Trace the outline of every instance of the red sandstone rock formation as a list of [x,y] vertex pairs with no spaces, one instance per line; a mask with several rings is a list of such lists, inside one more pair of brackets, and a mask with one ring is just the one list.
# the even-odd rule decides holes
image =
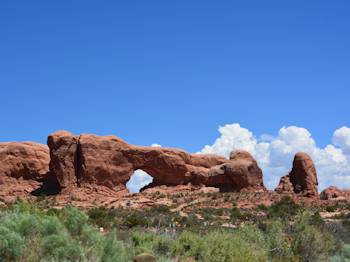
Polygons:
[[279,184],[275,190],[276,192],[281,193],[286,193],[290,194],[294,193],[294,189],[292,184],[290,180],[290,176],[288,175],[284,175],[286,176],[281,177]]
[[265,190],[263,183],[263,174],[256,161],[247,151],[240,150],[238,151],[233,151],[230,156],[230,160],[220,166],[216,166],[211,169],[209,173],[210,178],[208,185],[211,186],[225,187],[229,191],[239,191],[243,189],[250,190]]
[[334,186],[330,186],[322,191],[320,194],[320,198],[323,200],[345,200],[350,199],[350,191],[348,190],[342,190]]
[[0,177],[4,177],[4,176],[16,178],[30,179],[35,180],[41,179],[49,170],[49,149],[47,146],[35,143],[29,142],[11,142],[7,143],[0,143]]
[[56,176],[61,189],[87,185],[101,185],[111,188],[124,186],[135,170],[142,169],[154,178],[150,187],[163,185],[172,186],[188,184],[214,186],[232,191],[238,191],[244,188],[263,188],[262,173],[256,162],[248,152],[238,152],[229,161],[225,158],[213,155],[190,154],[182,150],[156,147],[133,146],[114,136],[99,136],[83,134],[78,137],[64,131],[59,131],[49,136],[48,143],[50,150],[51,160],[50,165],[51,175]]
[[49,149],[47,146],[29,142],[10,142],[8,143],[0,143],[0,196],[2,201],[9,202],[16,201],[17,197],[28,198],[34,190],[41,186],[43,180],[49,170]]
[[59,131],[48,136],[47,143],[50,149],[50,176],[57,180],[61,188],[61,189],[70,188],[77,184],[76,170],[77,166],[77,156],[78,138],[72,134],[68,132],[64,131]]
[[318,196],[318,188],[317,190],[318,183],[316,170],[313,162],[311,158],[308,154],[300,152],[296,154],[293,163],[293,167],[290,173],[286,176],[282,177],[276,191],[280,193],[291,193],[300,194],[306,196]]

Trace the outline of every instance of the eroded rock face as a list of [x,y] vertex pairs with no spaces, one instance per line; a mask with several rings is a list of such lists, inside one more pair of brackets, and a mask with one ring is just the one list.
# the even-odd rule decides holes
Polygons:
[[77,185],[77,156],[78,142],[79,138],[68,132],[64,131],[58,131],[48,136],[47,143],[50,149],[50,170],[51,174],[57,181],[62,189],[69,188],[73,187]]
[[300,193],[312,196],[318,195],[318,182],[316,170],[315,166],[311,158],[308,154],[300,152],[296,154],[293,162],[293,166],[292,170],[289,175],[294,188],[294,193]]
[[19,197],[25,199],[30,197],[32,192],[41,186],[42,182],[46,177],[49,170],[49,149],[47,146],[30,142],[11,142],[7,143],[0,143],[0,197],[2,202],[13,202]]
[[320,194],[320,198],[323,200],[345,200],[350,199],[350,191],[348,190],[342,190],[334,186],[330,186],[322,191]]
[[311,158],[307,153],[300,152],[295,155],[293,162],[293,167],[291,171],[288,175],[281,178],[279,185],[276,189],[277,192],[284,193],[291,193],[291,191],[296,194],[300,194],[306,196],[318,196],[318,183],[316,169],[313,162]]
[[226,187],[226,191],[239,191],[243,189],[250,190],[265,190],[263,183],[263,174],[255,159],[251,155],[249,152],[240,150],[238,151],[233,151],[230,156],[230,160],[222,165],[213,167],[210,171],[209,174],[210,179],[208,185],[213,186]]
[[61,188],[70,188],[87,185],[102,185],[111,188],[125,186],[134,171],[139,169],[143,170],[153,177],[153,182],[149,187],[164,185],[169,186],[184,185],[189,183],[196,185],[216,186],[231,191],[238,191],[244,188],[263,188],[262,173],[256,162],[248,152],[239,151],[232,155],[230,160],[214,155],[190,154],[182,150],[156,147],[133,146],[114,136],[100,136],[84,134],[76,136],[64,131],[59,131],[49,136],[48,142],[51,152],[50,170],[52,174],[56,175]]
[[281,193],[286,193],[290,194],[294,193],[294,190],[293,185],[290,180],[290,176],[288,175],[284,175],[286,176],[281,177],[279,184],[275,190],[276,192]]
[[79,139],[79,152],[78,157],[79,165],[78,169],[79,173],[78,178],[80,184],[94,184],[103,185],[112,188],[116,186],[125,184],[133,173],[133,164],[128,159],[129,144],[118,138],[113,136],[99,136],[82,134]]
[[45,145],[29,142],[10,142],[6,143],[0,143],[0,177],[6,176],[8,177],[28,179],[37,180],[42,179],[45,174],[49,171],[49,163],[50,159],[49,154],[49,148]]

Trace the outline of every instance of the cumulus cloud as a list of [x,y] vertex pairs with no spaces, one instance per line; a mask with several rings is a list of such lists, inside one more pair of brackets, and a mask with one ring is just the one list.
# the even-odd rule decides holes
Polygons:
[[333,143],[341,148],[345,154],[350,154],[350,128],[346,127],[342,127],[334,132],[333,141]]
[[249,151],[257,160],[264,172],[264,181],[267,187],[271,189],[277,185],[281,176],[285,175],[291,168],[293,158],[295,154],[300,151],[306,152],[313,158],[318,172],[319,184],[319,188],[322,189],[330,185],[335,185],[341,188],[350,187],[350,128],[344,127],[337,129],[334,133],[332,143],[323,148],[318,147],[310,132],[304,128],[294,126],[282,127],[279,131],[277,135],[264,134],[257,138],[252,132],[236,123],[219,127],[220,136],[216,139],[212,145],[207,145],[202,149],[201,153],[212,153],[228,157],[231,151],[237,149],[243,149]]
[[138,193],[140,189],[149,184],[153,181],[153,179],[149,174],[144,171],[139,169],[140,170],[136,170],[127,183],[126,186],[131,193]]

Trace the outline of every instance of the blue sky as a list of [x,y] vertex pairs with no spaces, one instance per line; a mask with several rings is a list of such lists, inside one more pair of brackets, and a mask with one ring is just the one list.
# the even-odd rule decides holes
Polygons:
[[58,129],[66,129],[78,133],[115,134],[132,143],[146,145],[156,143],[166,146],[179,147],[194,152],[201,150],[205,144],[212,144],[219,135],[217,128],[226,124],[239,123],[258,136],[265,133],[276,135],[281,127],[293,125],[306,128],[322,148],[330,143],[334,130],[349,125],[350,71],[350,1],[139,1],[4,1],[0,3],[0,87],[1,91],[0,116],[0,141],[31,140],[45,143],[47,134]]

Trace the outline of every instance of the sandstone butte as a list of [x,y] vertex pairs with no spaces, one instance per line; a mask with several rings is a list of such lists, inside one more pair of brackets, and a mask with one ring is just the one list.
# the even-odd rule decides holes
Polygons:
[[[139,169],[143,170],[153,177],[153,182],[146,188],[153,188],[162,186],[173,187],[189,184],[200,187],[213,187],[222,192],[267,192],[263,182],[263,174],[255,159],[247,151],[233,151],[229,159],[215,155],[193,154],[177,149],[131,145],[116,136],[99,136],[88,134],[74,135],[66,131],[58,131],[48,136],[47,145],[28,142],[18,142],[0,143],[0,197],[22,197],[26,195],[45,194],[65,195],[86,188],[90,189],[89,194],[93,194],[102,188],[105,193],[126,189],[126,184],[135,171]],[[317,188],[318,184],[316,169],[312,160],[306,153],[296,153],[290,173],[283,177],[275,191],[279,194],[289,194],[311,198],[319,197]],[[334,187],[330,187],[321,193],[321,199],[340,199],[349,197],[348,191],[340,190]]]

